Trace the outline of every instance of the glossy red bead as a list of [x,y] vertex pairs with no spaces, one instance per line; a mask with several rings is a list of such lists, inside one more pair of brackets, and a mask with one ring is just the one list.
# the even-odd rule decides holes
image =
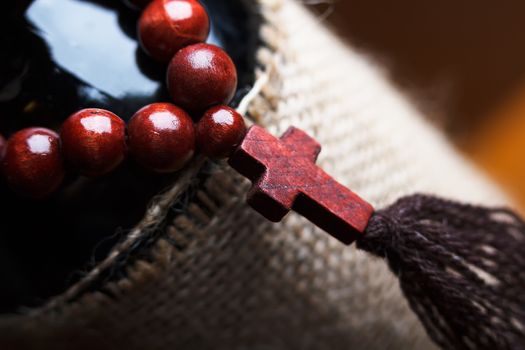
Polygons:
[[128,125],[128,144],[131,153],[138,163],[147,169],[155,172],[164,173],[174,172],[181,169],[192,157],[195,151],[195,132],[192,120],[186,112],[176,106],[166,103],[155,103],[147,106],[138,111],[132,118]]
[[59,187],[64,177],[64,170],[63,161],[60,148],[59,136],[54,132],[50,130],[42,128],[28,128],[17,132],[10,137],[6,146],[3,162],[3,170],[8,183],[15,191],[24,196],[35,198],[41,198],[51,194]]
[[205,41],[208,36],[210,28],[209,17],[204,7],[196,0],[153,0],[145,9],[140,18],[138,28],[139,40],[144,50],[152,57],[161,62],[168,62],[176,52],[186,46]]
[[225,105],[229,103],[235,94],[237,86],[237,74],[235,66],[233,62],[226,52],[216,46],[205,44],[196,44],[185,48],[179,51],[172,59],[168,68],[167,77],[167,83],[170,94],[175,104],[183,108],[194,115],[200,114],[213,105],[223,104]]
[[246,126],[243,117],[232,108],[225,106],[216,106],[207,111],[198,123],[196,128],[197,142],[198,147],[201,153],[209,157],[216,158],[228,157],[237,145],[238,146],[246,133]]
[[80,174],[92,177],[101,176],[110,172],[120,165],[124,159],[126,154],[126,129],[125,122],[120,118],[114,114],[108,111],[100,109],[85,109],[71,115],[62,126],[60,135],[62,146],[62,150],[65,160],[75,168]]

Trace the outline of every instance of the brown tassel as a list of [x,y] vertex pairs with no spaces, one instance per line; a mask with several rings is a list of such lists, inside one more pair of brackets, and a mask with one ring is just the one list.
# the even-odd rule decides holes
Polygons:
[[432,339],[444,349],[525,349],[525,222],[511,211],[504,209],[493,209],[461,204],[456,202],[423,195],[415,195],[401,199],[391,206],[374,214],[370,221],[365,233],[356,243],[359,248],[386,259],[391,269],[399,279],[401,287],[412,308],[419,317]]
[[525,223],[516,215],[506,209],[490,209],[457,203],[429,196],[417,195],[404,198],[388,208],[374,213],[372,206],[336,181],[314,164],[321,146],[303,131],[292,127],[279,140],[259,126],[252,126],[230,159],[229,164],[255,183],[248,196],[251,206],[272,221],[278,221],[291,210],[295,210],[347,245],[356,240],[359,248],[386,259],[393,272],[398,276],[402,290],[434,341],[445,349],[525,349]]

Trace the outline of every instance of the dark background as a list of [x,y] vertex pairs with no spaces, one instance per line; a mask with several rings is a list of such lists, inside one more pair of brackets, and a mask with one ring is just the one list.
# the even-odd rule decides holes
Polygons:
[[373,56],[375,60],[386,67],[392,81],[407,93],[424,114],[447,132],[458,148],[488,172],[493,178],[504,186],[521,207],[525,206],[525,112],[525,2],[520,0],[493,1],[489,0],[452,0],[430,1],[408,0],[393,1],[383,0],[336,0],[329,3],[309,6],[319,14],[328,15],[326,20],[338,33],[355,47]]

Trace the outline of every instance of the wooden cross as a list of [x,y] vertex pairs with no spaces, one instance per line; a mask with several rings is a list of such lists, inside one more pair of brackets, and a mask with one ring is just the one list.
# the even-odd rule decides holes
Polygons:
[[363,233],[374,210],[372,206],[347,188],[336,181],[315,164],[322,146],[300,129],[290,127],[279,140],[259,126],[253,126],[248,131],[243,141],[230,158],[229,163],[233,168],[253,182],[253,186],[248,195],[248,203],[256,210],[271,221],[278,222],[292,209],[300,214],[344,243],[349,245],[356,240],[359,234]]

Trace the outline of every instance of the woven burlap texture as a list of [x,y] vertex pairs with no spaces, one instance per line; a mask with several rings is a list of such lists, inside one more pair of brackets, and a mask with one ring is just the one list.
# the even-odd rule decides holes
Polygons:
[[[295,214],[290,215],[280,224],[270,224],[244,204],[244,197],[249,184],[224,163],[217,167],[187,205],[186,211],[173,220],[148,249],[149,257],[131,262],[124,277],[114,281],[96,284],[98,291],[75,289],[51,302],[46,308],[29,312],[27,316],[3,321],[3,330],[12,334],[25,334],[25,341],[67,348],[96,343],[99,348],[158,349],[429,349],[434,347],[402,296],[397,282],[382,261],[342,245]],[[449,145],[444,137],[426,121],[367,58],[339,42],[318,19],[292,0],[258,0],[263,20],[261,35],[266,46],[258,51],[260,66],[258,74],[261,90],[247,106],[251,120],[266,127],[277,136],[291,124],[304,129],[324,146],[318,163],[326,170],[379,208],[404,195],[421,192],[486,204],[501,200],[501,195]],[[133,234],[138,237],[152,233],[141,226]]]

